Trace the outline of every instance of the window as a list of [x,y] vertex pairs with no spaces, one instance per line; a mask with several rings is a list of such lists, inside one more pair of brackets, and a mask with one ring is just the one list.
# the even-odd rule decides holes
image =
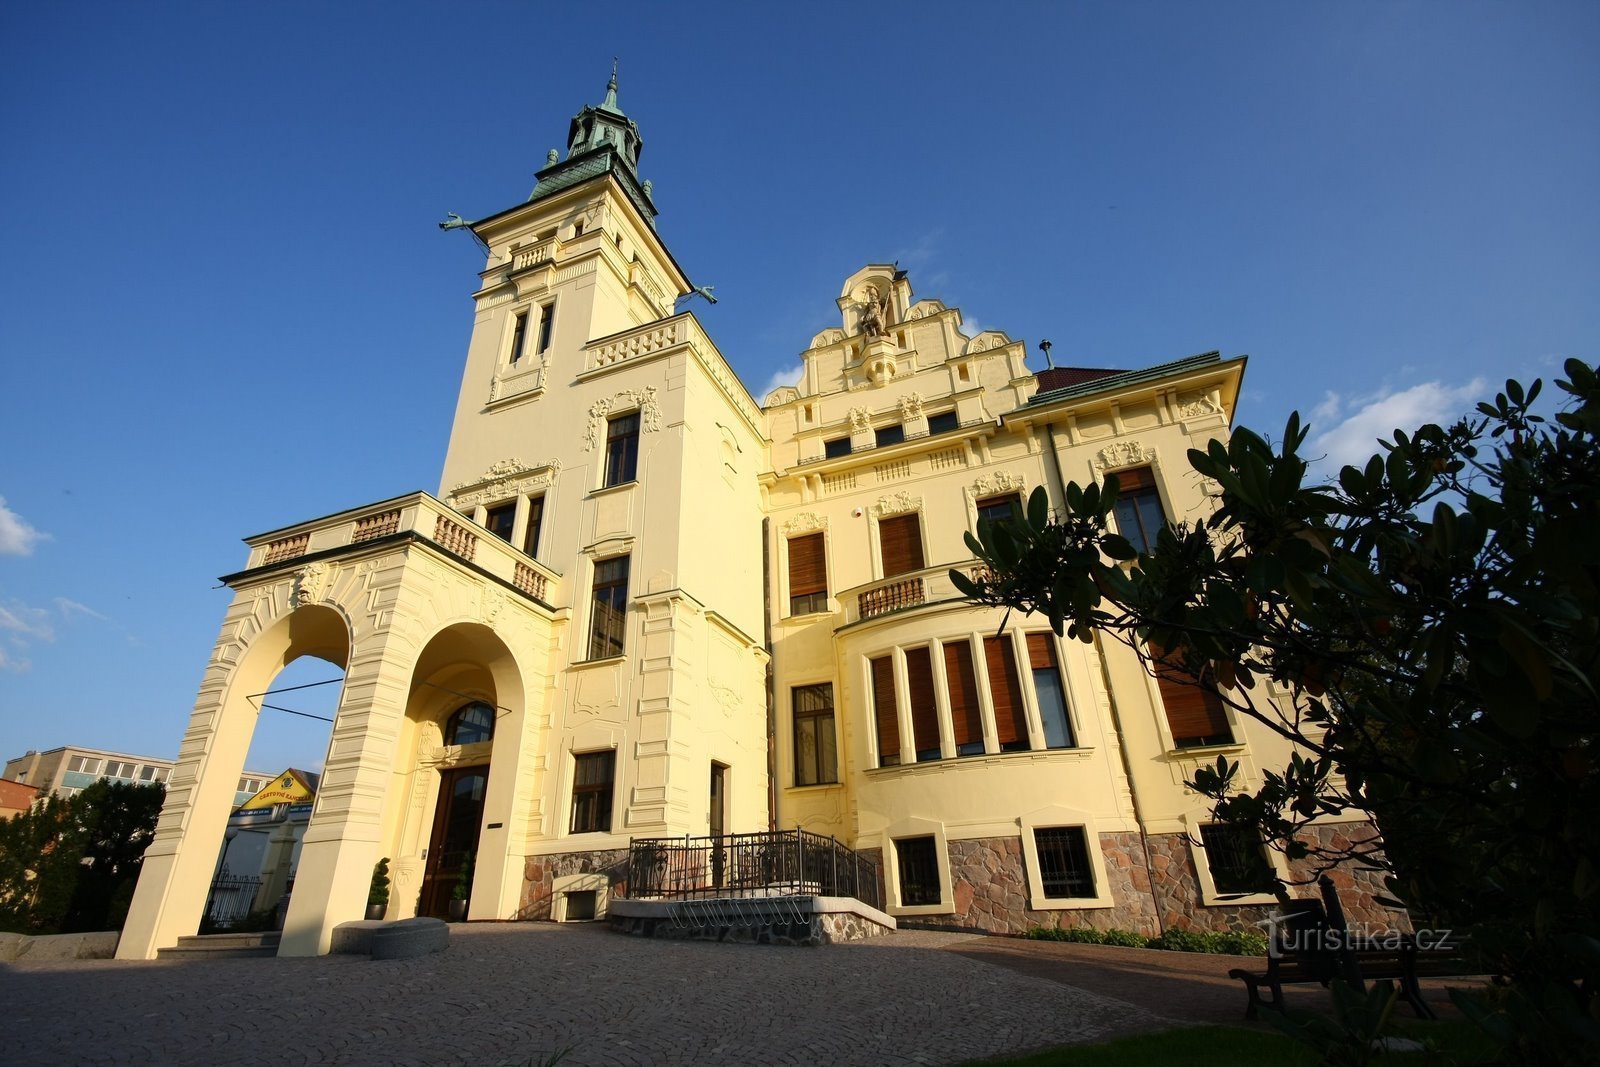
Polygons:
[[917,763],[938,760],[942,755],[930,651],[924,647],[908,649],[905,653],[914,745]]
[[799,615],[828,611],[828,599],[824,535],[820,532],[790,539],[787,546],[790,602],[790,615]]
[[879,521],[879,539],[884,578],[923,569],[925,565],[918,513],[912,512]]
[[1119,490],[1114,510],[1118,532],[1143,554],[1153,547],[1158,533],[1167,523],[1155,484],[1151,467],[1142,467],[1116,472]]
[[958,414],[952,410],[929,416],[927,420],[929,435],[936,435],[956,431],[959,427]]
[[851,440],[848,436],[824,441],[824,458],[833,458],[850,455],[851,451]]
[[516,502],[507,502],[487,509],[484,525],[489,532],[507,542],[512,540],[516,514]]
[[1024,706],[1022,700],[1016,665],[1014,648],[1009,636],[991,636],[984,639],[985,658],[994,708],[999,748],[1003,752],[1028,750],[1030,746]]
[[875,443],[878,448],[903,442],[905,438],[904,429],[902,425],[897,424],[881,428],[875,431]]
[[159,768],[150,765],[146,765],[140,769],[139,778],[140,782],[154,782],[158,780],[157,775]]
[[934,836],[898,839],[894,843],[898,869],[901,906],[908,907],[940,904],[940,884],[937,849]]
[[135,765],[127,762],[110,761],[106,764],[105,776],[110,778],[133,779],[135,771]]
[[239,780],[237,787],[238,792],[250,793],[253,794],[261,790],[265,782],[261,780],[246,777]]
[[980,701],[973,663],[972,649],[967,641],[947,643],[943,649],[955,747],[959,756],[981,755],[985,752]]
[[528,313],[524,311],[516,314],[514,324],[510,353],[510,361],[513,365],[519,362],[525,353]]
[[1014,506],[1020,509],[1022,500],[1017,493],[979,499],[976,504],[977,516],[980,522],[987,520],[991,523],[1012,519]]
[[837,783],[835,725],[832,685],[825,683],[794,688],[792,692],[794,728],[795,773],[794,784],[800,786]]
[[1276,885],[1275,875],[1261,844],[1252,834],[1242,828],[1219,824],[1201,826],[1202,843],[1214,886],[1219,894],[1273,893]]
[[596,753],[575,755],[575,763],[571,833],[609,832],[611,828],[615,759],[614,750]]
[[95,774],[100,768],[100,759],[82,756],[74,756],[68,763],[68,771]]
[[528,521],[523,544],[523,550],[529,557],[538,558],[538,551],[542,527],[545,498],[542,494],[534,497],[530,498]]
[[594,660],[623,655],[626,618],[629,557],[622,556],[597,562],[595,566],[588,659]]
[[608,421],[608,427],[604,485],[608,487],[634,481],[636,476],[640,419],[637,411],[628,414],[614,417]]
[[870,660],[873,700],[878,752],[878,765],[882,767],[899,765],[901,746],[892,657],[885,656]]
[[446,745],[464,745],[492,740],[495,721],[495,709],[485,702],[474,702],[455,711],[447,721],[444,733]]
[[537,352],[542,355],[550,348],[553,324],[554,302],[541,306],[538,333],[538,343]]
[[1026,638],[1033,681],[1041,717],[1046,748],[1074,748],[1074,738],[1068,713],[1063,680],[1055,654],[1055,642],[1050,632],[1029,633]]
[[1233,743],[1233,736],[1223,704],[1217,693],[1209,668],[1204,669],[1198,678],[1183,668],[1181,656],[1176,653],[1169,654],[1152,643],[1149,647],[1153,668],[1175,747],[1180,749]]
[[1096,898],[1095,881],[1083,827],[1053,827],[1035,829],[1034,834],[1040,871],[1043,896],[1057,899]]

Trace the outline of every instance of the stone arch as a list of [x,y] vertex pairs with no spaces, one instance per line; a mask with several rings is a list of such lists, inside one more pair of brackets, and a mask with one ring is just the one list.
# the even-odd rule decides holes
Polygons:
[[152,844],[146,852],[140,878],[118,950],[121,958],[147,958],[198,928],[236,790],[260,714],[254,697],[265,692],[286,665],[303,657],[318,657],[346,671],[352,654],[351,624],[341,609],[325,603],[310,603],[286,589],[236,597],[203,682],[168,785],[167,797]]

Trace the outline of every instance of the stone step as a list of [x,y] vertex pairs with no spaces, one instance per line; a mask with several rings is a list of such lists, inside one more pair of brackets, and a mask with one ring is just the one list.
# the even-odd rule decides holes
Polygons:
[[160,949],[157,959],[228,958],[240,958],[273,957],[277,955],[281,934],[276,931],[195,935],[180,937],[176,946]]
[[232,947],[206,946],[204,947],[173,947],[158,949],[157,958],[161,960],[190,959],[266,958],[276,958],[278,950],[276,947]]

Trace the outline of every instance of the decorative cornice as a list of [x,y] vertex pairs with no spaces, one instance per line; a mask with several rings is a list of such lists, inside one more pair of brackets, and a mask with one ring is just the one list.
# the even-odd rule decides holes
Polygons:
[[495,462],[482,476],[458,484],[450,493],[450,502],[454,508],[462,510],[488,504],[498,500],[517,496],[553,484],[560,471],[560,459],[553,458],[541,464],[529,465],[514,457]]

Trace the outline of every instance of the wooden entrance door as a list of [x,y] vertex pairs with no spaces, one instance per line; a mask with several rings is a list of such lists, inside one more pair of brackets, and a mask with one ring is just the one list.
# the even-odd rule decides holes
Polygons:
[[441,771],[441,782],[421,893],[419,914],[439,918],[447,918],[451,899],[459,879],[462,866],[475,857],[482,820],[489,767],[479,766]]

